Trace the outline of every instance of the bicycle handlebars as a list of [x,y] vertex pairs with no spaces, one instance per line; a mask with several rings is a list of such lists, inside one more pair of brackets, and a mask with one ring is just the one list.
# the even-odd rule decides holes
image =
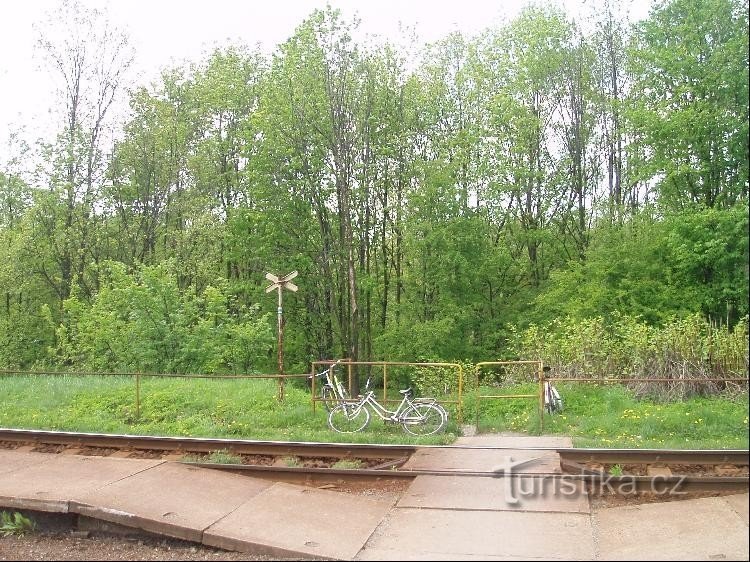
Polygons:
[[[339,359],[334,363],[327,369],[324,370],[319,373],[314,374],[314,376],[318,377],[323,376],[327,374],[337,365],[342,361]],[[308,379],[312,379],[313,375],[312,374],[307,377]]]

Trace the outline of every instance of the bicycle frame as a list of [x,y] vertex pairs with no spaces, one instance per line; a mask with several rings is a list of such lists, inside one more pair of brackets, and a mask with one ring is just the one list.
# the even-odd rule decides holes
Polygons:
[[414,406],[408,395],[404,395],[402,400],[396,409],[392,411],[387,409],[374,398],[375,393],[373,391],[369,391],[366,395],[363,396],[357,404],[355,404],[355,411],[358,411],[366,405],[369,404],[371,409],[379,418],[383,420],[396,422],[401,420],[401,414],[406,411],[405,406]]
[[321,388],[321,393],[325,387],[330,389],[336,402],[339,403],[346,401],[348,398],[348,394],[335,374],[334,369],[339,362],[338,361],[322,372],[314,375],[316,377],[325,377],[325,382]]

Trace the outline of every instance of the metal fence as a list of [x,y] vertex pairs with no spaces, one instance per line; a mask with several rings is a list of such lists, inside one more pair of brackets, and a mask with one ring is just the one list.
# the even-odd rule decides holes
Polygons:
[[[476,363],[474,376],[475,392],[475,425],[479,426],[482,401],[504,399],[536,399],[540,431],[544,426],[544,383],[575,382],[595,384],[679,383],[699,385],[710,383],[726,383],[749,384],[749,377],[686,378],[682,379],[659,377],[563,377],[547,376],[543,362],[539,360],[519,361],[490,361]],[[455,369],[457,376],[457,395],[455,399],[440,398],[443,404],[455,404],[459,423],[463,421],[465,393],[463,365],[456,363],[405,362],[375,361],[351,361],[347,359],[313,361],[311,373],[299,374],[193,374],[130,372],[57,371],[53,370],[39,371],[0,369],[0,375],[51,376],[104,376],[133,377],[135,386],[135,408],[136,418],[140,418],[141,402],[141,379],[145,377],[196,379],[213,379],[228,380],[232,379],[259,380],[311,379],[311,405],[314,412],[317,402],[324,400],[316,391],[316,373],[320,367],[339,364],[346,369],[346,382],[349,395],[353,395],[356,367],[382,369],[382,401],[386,403],[401,401],[388,398],[389,375],[395,367],[444,368]],[[481,394],[480,375],[485,368],[498,367],[532,367],[531,375],[526,382],[535,382],[538,386],[538,391],[531,394]]]
[[316,374],[319,367],[325,366],[329,367],[336,364],[346,368],[347,374],[347,388],[349,395],[353,395],[355,376],[354,372],[356,367],[360,366],[368,368],[382,368],[382,402],[387,403],[401,402],[400,400],[388,399],[389,372],[395,367],[445,368],[455,369],[457,373],[457,398],[454,400],[440,399],[441,404],[455,404],[457,409],[457,418],[459,422],[463,420],[463,367],[457,363],[406,362],[380,361],[351,361],[347,358],[338,360],[329,360],[313,361],[312,366],[312,406],[314,411],[316,402],[323,401],[316,391]]

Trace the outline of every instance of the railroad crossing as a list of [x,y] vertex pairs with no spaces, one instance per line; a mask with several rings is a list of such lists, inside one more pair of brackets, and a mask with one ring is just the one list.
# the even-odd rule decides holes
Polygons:
[[399,497],[372,497],[230,473],[162,459],[143,459],[43,453],[19,449],[0,449],[0,507],[64,513],[226,549],[285,557],[328,558],[348,560],[535,559],[748,559],[748,494],[594,509],[583,487],[573,487],[564,494],[527,493],[533,483],[561,470],[559,453],[571,444],[566,438],[477,436],[460,438],[455,446],[418,448],[400,469],[420,473]]

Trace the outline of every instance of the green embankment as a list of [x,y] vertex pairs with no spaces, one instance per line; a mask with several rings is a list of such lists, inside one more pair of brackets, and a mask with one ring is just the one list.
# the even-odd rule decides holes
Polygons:
[[[374,418],[366,431],[353,435],[337,435],[327,427],[324,408],[312,412],[309,391],[287,383],[284,403],[276,400],[276,383],[269,380],[143,378],[140,389],[140,416],[136,411],[136,390],[134,377],[18,376],[0,376],[0,427],[115,433],[280,440],[429,443],[443,444],[452,442],[460,432],[455,405],[450,407],[451,419],[446,434],[420,439],[407,436],[399,426],[389,426]],[[545,415],[544,434],[572,435],[575,445],[593,447],[714,448],[748,448],[748,398],[746,392],[668,402],[638,397],[622,386],[598,386],[579,383],[559,386],[564,402],[564,411],[553,416]],[[479,431],[539,433],[534,399],[482,400]],[[463,422],[472,424],[477,410],[473,392],[464,395]],[[536,385],[516,385],[499,391],[507,394],[535,392]]]

